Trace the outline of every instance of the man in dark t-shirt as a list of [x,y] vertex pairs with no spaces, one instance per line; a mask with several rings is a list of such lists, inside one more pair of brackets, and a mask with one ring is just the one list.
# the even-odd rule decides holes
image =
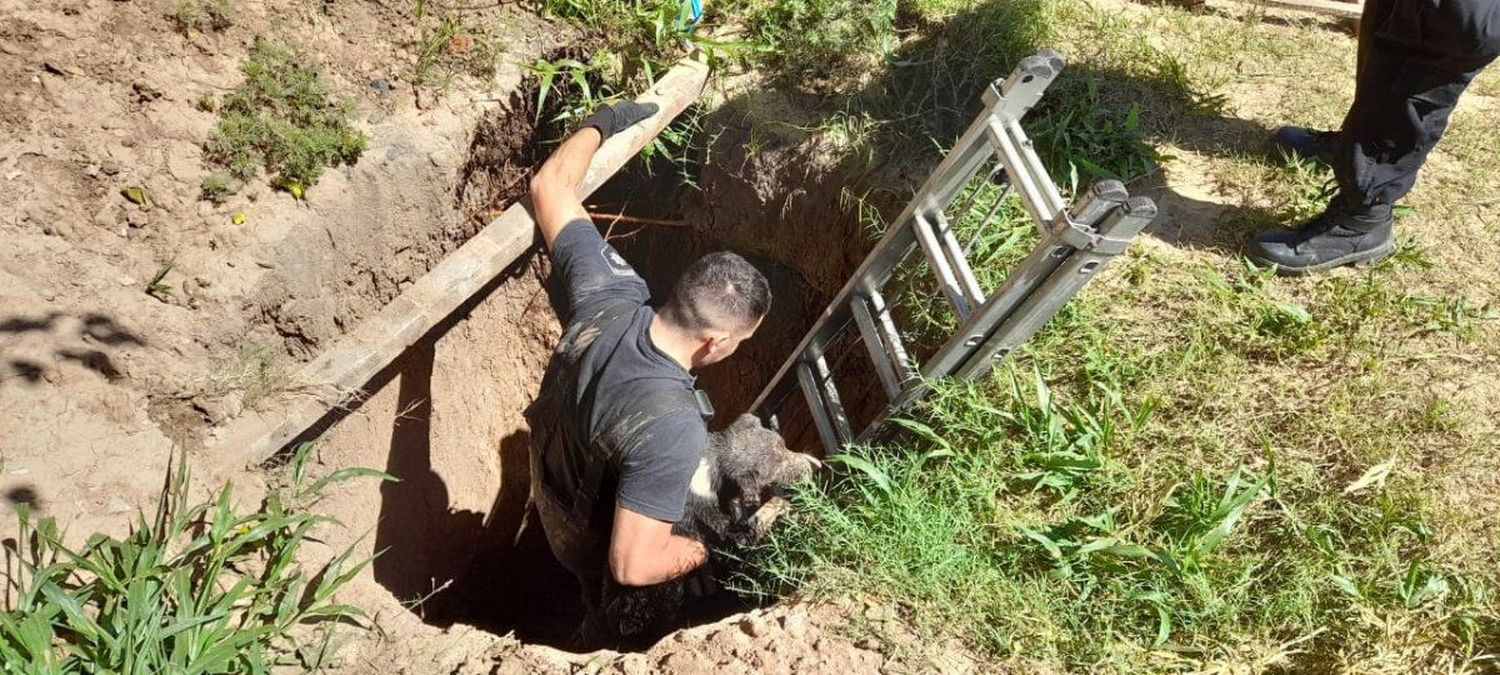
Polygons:
[[656,106],[626,102],[600,108],[544,162],[531,183],[532,211],[550,252],[557,291],[553,305],[565,331],[548,365],[539,394],[526,413],[531,427],[532,496],[553,555],[580,580],[586,605],[594,606],[606,570],[621,585],[650,585],[694,571],[707,555],[699,542],[672,534],[672,525],[683,517],[689,486],[702,463],[707,444],[706,419],[712,412],[689,371],[727,358],[755,331],[769,307],[770,293],[766,279],[744,259],[732,253],[713,253],[691,264],[658,311],[651,308],[648,286],[600,235],[581,203],[577,190],[595,152],[607,137],[655,114]]

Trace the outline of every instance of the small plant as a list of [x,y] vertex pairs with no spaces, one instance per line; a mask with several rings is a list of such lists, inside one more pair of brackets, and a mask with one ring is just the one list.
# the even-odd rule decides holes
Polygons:
[[234,8],[231,0],[183,0],[175,8],[169,17],[178,31],[186,35],[196,32],[221,32],[233,26]]
[[224,173],[216,173],[204,178],[200,185],[200,199],[206,200],[216,204],[222,204],[235,192],[242,186],[242,182]]
[[0,613],[0,658],[6,673],[265,673],[276,667],[306,670],[321,667],[335,626],[367,619],[362,609],[335,601],[334,593],[363,570],[370,560],[355,561],[351,547],[312,573],[300,569],[299,553],[315,527],[336,521],[306,511],[333,484],[360,477],[392,478],[380,472],[361,468],[342,469],[312,482],[305,476],[310,446],[303,444],[293,453],[291,485],[271,491],[257,511],[241,514],[232,503],[232,486],[226,483],[208,502],[189,504],[190,484],[184,452],[168,475],[163,494],[150,521],[142,514],[130,534],[121,539],[95,534],[80,548],[69,547],[52,518],[33,522],[24,504],[19,507],[20,533],[10,546],[5,612]]
[[426,2],[419,0],[416,11],[417,38],[414,45],[415,57],[408,80],[419,86],[447,87],[456,75],[465,75],[488,81],[493,75],[496,62],[502,50],[501,45],[483,29],[475,27],[451,14],[430,14]]
[[[206,147],[207,159],[225,168],[229,177],[241,181],[251,180],[263,169],[274,175],[271,183],[296,194],[315,184],[325,167],[354,163],[366,148],[367,138],[348,124],[354,112],[348,103],[335,100],[319,69],[297,51],[257,38],[241,68],[247,80],[237,89],[223,97],[219,107],[221,118]],[[205,198],[222,198],[233,183],[217,180],[203,191]]]
[[161,266],[145,288],[146,293],[164,302],[168,301],[173,293],[172,287],[164,282],[165,277],[173,268],[175,264],[169,262]]

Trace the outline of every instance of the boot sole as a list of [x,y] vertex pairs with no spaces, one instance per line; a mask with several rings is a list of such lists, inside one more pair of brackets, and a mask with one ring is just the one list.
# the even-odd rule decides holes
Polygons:
[[1370,250],[1351,254],[1313,265],[1298,267],[1291,267],[1268,261],[1256,259],[1257,263],[1273,267],[1277,274],[1285,276],[1300,276],[1322,272],[1338,267],[1349,265],[1361,266],[1371,264],[1391,254],[1394,249],[1394,242],[1389,242]]

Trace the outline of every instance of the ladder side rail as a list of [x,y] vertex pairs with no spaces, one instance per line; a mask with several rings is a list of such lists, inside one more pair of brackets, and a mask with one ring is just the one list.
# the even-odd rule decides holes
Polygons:
[[1004,358],[1009,352],[1029,339],[1059,311],[1110,260],[1125,250],[1133,239],[1156,215],[1156,205],[1148,197],[1134,197],[1112,211],[1099,228],[1100,244],[1084,249],[1071,256],[1050,275],[1046,281],[1027,301],[1002,323],[975,353],[975,357],[963,364],[954,374],[959,378],[970,379],[988,371],[995,360]]
[[786,360],[752,405],[751,411],[763,417],[769,417],[768,404],[775,403],[778,407],[790,392],[790,379],[796,364],[810,348],[825,345],[852,320],[849,310],[849,302],[856,292],[878,292],[897,265],[909,255],[915,242],[914,217],[920,204],[938,203],[937,195],[944,195],[951,200],[993,150],[984,139],[995,101],[990,101],[982,114],[978,116],[896,219],[817,320],[812,328]]
[[[1030,296],[1075,249],[1065,241],[1070,232],[1059,230],[1047,235],[1021,263],[1017,264],[1005,281],[967,324],[963,325],[924,365],[922,377],[932,379],[949,375],[973,353],[1005,319]],[[1090,229],[1112,209],[1128,199],[1122,183],[1107,180],[1095,183],[1076,206],[1069,222],[1075,227]]]

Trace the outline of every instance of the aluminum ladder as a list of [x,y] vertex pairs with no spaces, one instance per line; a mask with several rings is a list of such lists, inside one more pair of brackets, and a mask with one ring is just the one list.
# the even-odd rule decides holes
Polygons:
[[[1122,183],[1110,179],[1096,183],[1070,208],[1047,173],[1019,122],[1066,65],[1062,55],[1048,49],[1024,59],[1008,77],[991,83],[983,96],[985,107],[922,186],[754,402],[751,410],[774,425],[778,413],[794,391],[800,390],[826,453],[836,453],[847,443],[868,442],[890,416],[924,397],[930,380],[950,376],[965,379],[976,378],[1032,336],[1112,258],[1122,252],[1156,214],[1155,202],[1144,196],[1130,197]],[[980,190],[975,188],[951,222],[947,211],[992,158],[985,180],[1004,181],[1036,224],[1042,239],[994,292],[987,295],[978,282],[950,224],[970,215]],[[959,323],[955,332],[920,365],[907,352],[881,290],[918,247]],[[856,435],[825,357],[828,349],[852,324],[863,342],[888,403]],[[1003,192],[983,217],[979,228],[988,227],[1006,196]]]

